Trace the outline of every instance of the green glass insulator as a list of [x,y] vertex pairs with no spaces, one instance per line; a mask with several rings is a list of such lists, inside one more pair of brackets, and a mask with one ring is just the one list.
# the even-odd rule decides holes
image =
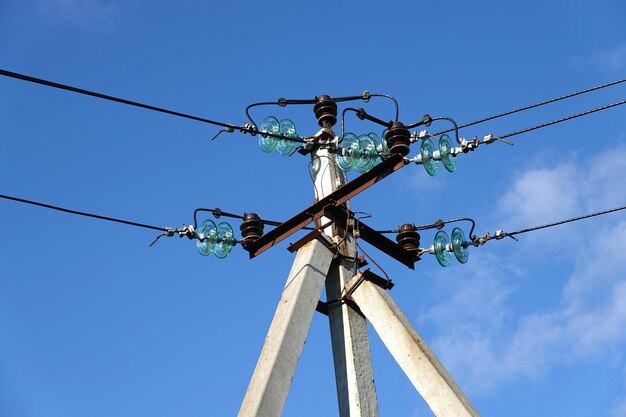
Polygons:
[[451,151],[453,148],[452,142],[449,136],[444,134],[439,137],[439,148],[441,160],[446,170],[450,172],[454,172],[457,167],[456,160],[451,153]]
[[198,252],[203,256],[207,256],[214,252],[218,239],[217,228],[215,224],[212,220],[206,219],[208,220],[203,221],[199,228],[198,228],[196,232],[199,238],[196,242]]
[[[298,136],[295,124],[289,119],[284,119],[280,121],[279,134],[296,139],[298,138]],[[283,156],[290,155],[296,147],[297,142],[284,139],[278,139],[278,143],[276,147],[276,151]]]
[[355,168],[359,159],[359,139],[354,133],[345,133],[343,139],[339,144],[337,155],[337,164],[342,171],[347,172]]
[[434,250],[434,253],[438,262],[441,266],[446,267],[450,265],[451,261],[451,257],[450,253],[446,250],[446,246],[450,243],[450,239],[448,235],[445,231],[441,230],[436,233],[434,240],[433,246]]
[[390,152],[390,151],[388,147],[386,139],[386,135],[388,131],[388,129],[385,129],[382,133],[380,143],[382,146],[382,150],[383,154],[389,154]]
[[456,227],[451,231],[451,241],[453,252],[456,258],[459,262],[463,264],[467,262],[469,254],[466,237],[463,231],[460,228]]
[[218,243],[216,244],[214,252],[215,256],[221,259],[226,258],[230,253],[237,242],[232,228],[229,224],[225,222],[220,222],[217,226]]
[[259,146],[262,151],[268,153],[272,152],[276,147],[278,142],[277,138],[271,136],[263,135],[264,132],[274,134],[280,134],[280,123],[274,116],[270,116],[265,118],[259,129]]
[[362,173],[369,171],[372,167],[376,165],[377,161],[378,155],[376,151],[376,142],[368,135],[360,135],[358,139],[359,151],[359,157],[355,169],[357,172]]
[[437,174],[439,167],[437,161],[433,159],[434,146],[432,140],[429,138],[424,138],[421,145],[420,150],[421,157],[422,159],[422,163],[426,171],[430,176],[434,176]]
[[379,145],[383,144],[382,149],[382,153],[387,153],[389,152],[385,152],[386,146],[385,142],[380,139],[376,133],[370,131],[369,135],[372,139],[374,142],[376,146],[376,154],[377,152],[376,160],[374,165],[376,165],[382,162],[382,160],[379,154],[378,153],[379,149]]

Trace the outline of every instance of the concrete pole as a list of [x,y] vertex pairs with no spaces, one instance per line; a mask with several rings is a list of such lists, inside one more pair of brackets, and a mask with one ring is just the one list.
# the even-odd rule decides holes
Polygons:
[[[330,329],[340,417],[378,417],[378,410],[366,320],[361,314],[344,303],[330,303],[328,307]],[[340,256],[332,264],[326,282],[326,292],[327,300],[336,300],[340,298],[345,285],[356,274],[356,253],[354,240],[351,234],[337,234],[337,227],[326,229],[325,233],[339,244]],[[312,167],[316,197],[318,201],[345,184],[345,174],[338,169],[333,154],[324,149],[320,149],[312,155]],[[322,219],[323,224],[328,219]]]
[[[479,414],[428,346],[385,290],[366,280],[359,284],[351,295],[354,301],[372,324],[387,348],[434,413],[438,417],[480,417]],[[349,285],[353,285],[359,277],[357,276]]]
[[282,412],[310,326],[333,256],[333,254],[324,243],[316,239],[299,249],[290,272],[255,369],[238,415],[240,417],[279,417]]

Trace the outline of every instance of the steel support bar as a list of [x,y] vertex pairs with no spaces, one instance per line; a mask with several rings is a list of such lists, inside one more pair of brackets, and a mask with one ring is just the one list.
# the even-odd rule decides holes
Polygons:
[[[351,295],[352,299],[371,323],[385,345],[420,394],[437,417],[480,417],[479,414],[437,358],[385,290],[364,279]],[[358,275],[351,283],[360,280]]]
[[321,239],[326,239],[322,237],[306,244],[298,251],[269,330],[258,361],[238,415],[240,417],[277,417],[281,415],[296,369],[323,286],[333,258],[333,254]]
[[324,197],[314,204],[280,225],[250,244],[247,248],[251,259],[253,258],[291,235],[313,221],[322,217],[324,208],[330,205],[338,206],[342,204],[392,173],[405,166],[405,159],[399,154],[394,154],[368,172],[358,177],[337,190]]

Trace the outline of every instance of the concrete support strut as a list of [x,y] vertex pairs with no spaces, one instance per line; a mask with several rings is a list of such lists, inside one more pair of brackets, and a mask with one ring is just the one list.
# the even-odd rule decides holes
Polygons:
[[237,417],[279,417],[282,412],[310,326],[333,256],[332,252],[320,240],[313,240],[299,250],[292,267],[254,372]]
[[[437,417],[481,417],[459,387],[385,290],[365,279],[354,291],[350,296],[369,320],[385,345],[417,390]],[[350,284],[355,283],[360,276],[356,276]]]

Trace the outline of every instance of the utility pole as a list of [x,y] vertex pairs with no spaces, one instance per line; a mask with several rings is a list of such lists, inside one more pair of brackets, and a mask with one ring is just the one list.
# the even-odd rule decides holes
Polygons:
[[[322,291],[322,285],[325,281],[327,300],[340,300],[345,284],[356,275],[357,265],[355,242],[349,227],[334,224],[324,229],[324,234],[299,249],[260,357],[238,416],[280,416],[311,321]],[[344,303],[337,302],[328,304],[328,312],[333,352],[340,417],[378,417],[378,411],[366,320],[360,313]],[[318,202],[346,184],[346,176],[337,167],[334,154],[327,148],[318,147],[311,154],[315,197]],[[322,129],[319,133],[329,139],[335,138],[332,128],[336,121],[336,105],[328,96],[319,96],[316,115]],[[334,256],[327,246],[337,246],[339,256]],[[331,222],[327,217],[322,217],[318,226]],[[297,334],[297,338],[285,336],[287,332]],[[310,283],[306,289],[303,285],[304,281]],[[302,314],[295,319],[296,311]],[[282,367],[278,363],[287,363]],[[293,345],[285,347],[288,342]]]
[[[369,172],[348,183],[336,163],[337,142],[332,127],[337,121],[337,104],[328,96],[318,96],[313,109],[321,129],[316,136],[317,147],[309,149],[316,201],[313,205],[246,246],[252,258],[313,221],[317,229],[289,247],[297,253],[240,410],[237,417],[277,417],[281,415],[315,310],[325,312],[329,318],[340,417],[379,417],[366,319],[370,321],[388,349],[437,417],[479,417],[478,413],[417,332],[395,304],[387,292],[393,285],[390,280],[385,280],[368,271],[359,272],[355,241],[355,232],[364,240],[412,269],[417,256],[360,222],[356,222],[350,210],[349,199],[408,163],[404,156],[408,153],[409,133],[402,123],[394,122],[386,139],[393,154]],[[327,303],[318,302],[325,283]]]

